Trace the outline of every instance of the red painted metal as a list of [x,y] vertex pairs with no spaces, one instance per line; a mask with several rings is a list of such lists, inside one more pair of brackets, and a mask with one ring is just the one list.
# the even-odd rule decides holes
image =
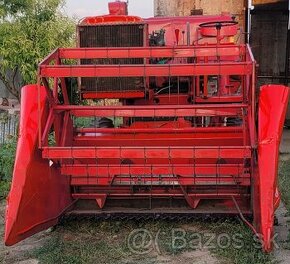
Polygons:
[[126,2],[117,1],[115,2],[110,2],[109,5],[109,11],[110,15],[120,15],[127,16],[128,14],[128,3]]
[[58,55],[61,60],[66,59],[89,59],[112,58],[157,58],[161,57],[168,58],[176,57],[180,58],[201,57],[211,57],[216,58],[217,56],[230,57],[234,57],[239,58],[239,56],[246,56],[247,47],[243,45],[236,46],[238,45],[215,46],[209,45],[207,46],[184,46],[162,47],[138,47],[126,48],[122,47],[102,48],[95,49],[97,48],[62,48],[58,49],[44,60],[40,65],[47,65],[49,61],[51,61],[57,58]]
[[[123,36],[109,32],[106,41],[115,47],[100,47],[90,46],[90,40],[94,40],[94,35],[89,36],[85,47],[56,49],[39,64],[39,85],[23,87],[20,133],[12,187],[6,217],[5,243],[10,246],[37,232],[57,223],[59,216],[76,203],[93,201],[96,213],[109,212],[111,202],[117,203],[118,209],[123,201],[130,212],[131,202],[138,202],[143,209],[145,199],[151,205],[142,212],[152,213],[152,202],[169,202],[165,205],[170,207],[172,202],[182,202],[184,206],[173,209],[178,212],[235,213],[244,219],[243,214],[254,214],[254,225],[246,221],[261,237],[265,251],[270,252],[273,229],[273,216],[280,197],[277,188],[278,149],[289,91],[285,86],[266,86],[262,88],[257,109],[255,69],[256,64],[249,46],[241,43],[233,43],[233,36],[238,32],[238,28],[228,15],[143,19],[126,15],[126,6],[121,2],[110,4],[110,15],[86,18],[80,22],[79,32],[89,26],[91,32],[107,25],[113,33],[115,28],[118,32],[127,27]],[[142,44],[144,35],[144,45],[140,47],[130,47],[128,32],[130,27],[137,29]],[[76,77],[78,81],[80,105],[72,101],[72,86]],[[201,22],[217,25],[214,29],[200,27]],[[162,213],[169,211],[158,207],[154,212]],[[204,201],[213,205],[203,209]],[[47,140],[54,136],[54,145]],[[72,208],[72,212],[81,213],[78,209]],[[65,64],[69,60],[76,63]],[[85,81],[91,85],[81,85]],[[258,129],[256,121],[258,109]]]
[[89,17],[85,18],[82,22],[82,24],[91,25],[108,23],[106,24],[118,23],[116,24],[123,23],[135,23],[144,21],[139,17],[135,16],[129,16],[113,15],[109,15],[107,16]]
[[109,10],[109,15],[102,16],[88,17],[82,20],[80,24],[92,25],[96,24],[113,23],[131,23],[140,22],[143,20],[139,17],[135,16],[128,16],[128,2],[117,1],[115,2],[111,2],[108,4]]
[[251,63],[239,63],[233,62],[229,63],[220,64],[211,63],[205,64],[196,64],[192,65],[188,64],[168,65],[97,65],[80,65],[74,66],[68,65],[52,66],[48,65],[40,67],[40,73],[43,78],[61,77],[110,77],[114,76],[123,77],[160,77],[169,76],[173,77],[180,76],[186,76],[217,75],[221,72],[225,72],[229,75],[246,75],[251,73],[252,67]]
[[283,126],[286,114],[290,91],[287,87],[279,85],[269,85],[261,87],[259,103],[259,124],[258,159],[258,168],[259,168],[257,191],[258,195],[257,207],[255,213],[257,228],[264,243],[264,249],[269,252],[272,248],[272,237],[274,233],[273,225],[274,221],[274,213],[277,208],[277,205],[279,205],[280,195],[277,182],[278,179],[277,174],[279,162],[279,147],[283,130]]
[[[21,95],[21,115],[19,129],[19,137],[11,190],[7,200],[5,239],[5,244],[9,246],[14,244],[28,237],[57,223],[59,217],[64,210],[72,201],[69,191],[69,185],[68,176],[60,177],[60,170],[54,165],[50,166],[49,161],[42,158],[41,152],[38,148],[38,138],[39,117],[44,125],[47,118],[47,98],[43,87],[38,91],[37,85],[29,85],[22,88]],[[39,98],[39,102],[31,99]]]

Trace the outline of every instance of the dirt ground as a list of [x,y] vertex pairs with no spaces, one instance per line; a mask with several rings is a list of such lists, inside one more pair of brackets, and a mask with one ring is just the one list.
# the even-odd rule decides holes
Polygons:
[[[51,237],[55,235],[55,232],[59,232],[63,240],[70,240],[72,241],[81,239],[86,240],[86,234],[84,234],[84,230],[72,230],[66,229],[58,231],[47,231],[36,235],[12,247],[5,247],[3,243],[4,225],[4,218],[5,204],[2,200],[0,203],[0,234],[1,238],[0,243],[0,263],[7,264],[12,264],[16,263],[25,264],[36,264],[40,262],[36,259],[31,258],[31,253],[45,244]],[[204,250],[196,250],[182,253],[175,256],[165,255],[160,255],[153,251],[149,261],[140,260],[132,259],[133,260],[127,259],[121,263],[138,263],[143,264],[152,263],[161,264],[170,263],[175,264],[182,263],[212,264],[217,264],[230,263],[214,255],[210,251],[202,249]],[[279,220],[279,224],[276,228],[276,233],[278,233],[278,237],[279,249],[274,252],[275,258],[282,264],[290,264],[290,251],[287,246],[289,231],[289,221],[290,219],[287,215],[286,209],[282,204],[277,213],[277,216]],[[188,226],[180,226],[184,228],[188,230]],[[45,262],[49,264],[54,262]],[[110,236],[109,231],[107,236]],[[79,263],[77,262],[69,262],[72,263]],[[97,263],[102,263],[101,261]]]
[[1,200],[0,205],[0,238],[1,236],[0,243],[0,263],[11,264],[17,263],[24,264],[35,264],[39,262],[37,260],[29,259],[29,252],[43,245],[43,244],[48,237],[50,233],[42,233],[35,236],[26,240],[26,241],[22,242],[15,246],[11,247],[5,247],[3,242],[4,232],[4,226],[5,206],[5,202]]
[[[78,230],[67,228],[59,229],[61,230],[43,232],[32,237],[12,247],[5,247],[2,238],[0,242],[0,263],[7,264],[12,264],[16,263],[25,264],[32,264],[43,263],[36,259],[31,257],[32,252],[36,250],[42,246],[56,234],[54,233],[59,233],[61,239],[70,241],[81,240],[86,241],[87,237],[84,230]],[[201,250],[197,249],[197,250],[186,252],[176,255],[169,255],[163,254],[159,255],[156,251],[149,254],[147,261],[143,259],[138,260],[129,258],[125,255],[126,260],[121,262],[130,264],[134,263],[145,264],[163,264],[167,263],[176,264],[182,263],[213,264],[218,264],[231,263],[222,258],[215,256],[208,250],[203,249]],[[279,260],[281,264],[290,264],[290,250],[286,250],[284,246],[287,242],[289,217],[287,219],[285,207],[282,205],[277,214],[279,221],[279,226],[276,227],[276,231],[279,235],[278,243],[279,242],[280,249],[275,251],[275,259]],[[4,218],[5,204],[2,200],[0,203],[0,235],[3,239],[4,227]],[[179,227],[189,230],[189,226],[182,225]],[[111,236],[109,231],[107,234],[100,234],[100,237],[104,236]],[[100,261],[96,263],[108,263]],[[71,261],[70,263],[80,263]],[[54,263],[49,261],[45,263]]]
[[275,251],[275,257],[279,262],[281,264],[289,264],[290,262],[290,253],[289,246],[286,245],[290,242],[288,241],[289,233],[289,228],[290,218],[287,213],[287,211],[283,203],[279,208],[276,213],[276,217],[278,218],[278,227],[277,225],[275,231],[278,235],[278,242],[280,246],[280,248]]
[[283,135],[281,144],[280,149],[280,153],[283,154],[284,158],[289,158],[290,150],[290,129],[285,129]]
[[[44,245],[47,240],[49,240],[53,233],[53,231],[49,230],[36,235],[12,247],[5,247],[3,242],[4,228],[5,202],[1,200],[0,205],[0,238],[1,236],[0,245],[0,263],[7,264],[36,264],[40,261],[36,259],[31,259],[31,253],[39,248]],[[163,256],[153,253],[150,257],[159,264],[172,263],[172,264],[185,263],[210,264],[217,264],[222,263],[207,250],[194,250],[196,251],[186,252],[181,254],[177,256]],[[73,240],[77,236],[82,236],[77,231],[73,232],[68,231],[65,235],[65,239]],[[128,259],[128,263],[137,263],[133,259],[132,262]],[[140,263],[152,263],[150,262],[144,262],[140,260]],[[101,259],[98,263],[102,263]]]

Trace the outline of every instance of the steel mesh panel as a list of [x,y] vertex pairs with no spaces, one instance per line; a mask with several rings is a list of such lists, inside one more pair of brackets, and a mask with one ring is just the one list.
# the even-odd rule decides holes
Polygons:
[[[144,45],[144,24],[129,24],[123,25],[109,25],[87,26],[80,26],[79,31],[80,43],[80,47],[140,47]],[[130,77],[124,78],[112,77],[114,78],[81,78],[81,90],[85,92],[95,91],[100,92],[123,91],[142,91],[144,88],[144,82],[143,78]],[[102,64],[106,65],[115,64],[143,64],[143,59],[97,59],[93,60],[81,60],[81,64]]]

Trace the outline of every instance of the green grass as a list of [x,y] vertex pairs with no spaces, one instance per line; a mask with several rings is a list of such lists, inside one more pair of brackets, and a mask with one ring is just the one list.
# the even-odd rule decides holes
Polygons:
[[[227,222],[220,223],[216,225],[211,225],[210,228],[214,233],[225,233],[231,237],[235,237],[235,240],[233,244],[234,246],[223,249],[218,247],[214,252],[219,256],[225,259],[226,263],[239,264],[253,264],[251,263],[260,264],[270,264],[276,263],[272,254],[267,254],[263,253],[262,249],[260,244],[254,236],[251,230],[244,223],[238,222],[240,223],[231,222],[225,221]],[[238,242],[235,242],[237,240],[238,238]]]
[[289,214],[290,214],[290,161],[284,161],[282,162],[281,162],[279,174],[279,185],[282,196],[282,199]]
[[119,263],[143,263],[141,264],[157,263],[157,252],[153,251],[145,255],[140,255],[132,253],[129,248],[127,242],[128,236],[134,229],[141,228],[148,229],[153,235],[160,231],[160,240],[158,244],[163,255],[172,255],[181,254],[184,250],[176,250],[171,247],[170,235],[172,229],[180,226],[174,222],[156,221],[151,221],[147,222],[143,221],[117,221],[75,220],[66,222],[59,226],[53,234],[51,239],[39,249],[34,252],[31,257],[39,259],[41,263],[77,263],[98,263],[110,264]]
[[35,254],[41,261],[41,263],[65,263],[69,264],[78,263],[117,263],[120,257],[124,256],[124,254],[117,246],[110,245],[101,239],[97,241],[90,239],[83,241],[78,241],[74,239],[71,241],[66,241],[62,238],[56,236],[48,242],[40,249],[35,252]]
[[120,225],[120,222],[105,222],[80,220],[82,221],[72,221],[66,222],[62,225],[58,226],[56,230],[52,235],[52,236],[43,246],[32,253],[32,257],[39,259],[41,263],[68,263],[66,264],[74,263],[78,264],[79,263],[120,263],[119,260],[130,258],[130,253],[126,248],[126,241],[119,229]]
[[[121,263],[139,263],[141,264],[158,263],[158,254],[168,258],[177,258],[182,260],[184,258],[183,253],[194,252],[197,250],[193,245],[198,245],[197,241],[193,239],[192,235],[199,233],[202,238],[202,245],[209,241],[208,234],[215,235],[215,239],[208,245],[215,248],[210,251],[223,261],[222,263],[237,264],[266,264],[274,263],[271,255],[266,255],[260,250],[259,245],[254,239],[252,232],[245,226],[237,220],[221,220],[212,222],[194,221],[184,221],[180,222],[166,221],[113,221],[81,220],[72,220],[64,222],[56,228],[51,237],[42,247],[34,251],[29,257],[39,259],[41,263],[65,263],[69,264],[102,263],[106,264]],[[136,228],[146,228],[154,237],[158,232],[158,252],[155,247],[148,254],[140,255],[132,253],[128,247],[127,241],[130,233]],[[216,247],[217,243],[217,238],[219,234],[226,234],[231,238],[235,235],[239,235],[242,241],[238,244],[243,246],[235,249],[231,246],[227,248],[223,249]],[[187,242],[186,246],[182,248],[173,248],[172,239],[172,229],[181,228],[186,231],[185,239]],[[189,259],[184,259],[185,263]]]
[[[287,210],[287,215],[289,218],[290,214],[290,161],[288,160],[289,161],[285,161],[281,162],[280,166],[279,175],[279,185],[282,197],[282,200]],[[288,238],[284,246],[284,248],[289,250],[290,248],[290,233],[288,233]]]

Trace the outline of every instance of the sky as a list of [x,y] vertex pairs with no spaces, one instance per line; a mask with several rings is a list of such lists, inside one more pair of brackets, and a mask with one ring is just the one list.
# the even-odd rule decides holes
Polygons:
[[[99,15],[108,14],[108,2],[111,2],[115,0],[66,0],[66,5],[65,9],[67,14],[70,16],[75,16],[81,18],[88,16],[92,16]],[[129,14],[139,16],[144,18],[153,16],[153,0],[129,0]]]

